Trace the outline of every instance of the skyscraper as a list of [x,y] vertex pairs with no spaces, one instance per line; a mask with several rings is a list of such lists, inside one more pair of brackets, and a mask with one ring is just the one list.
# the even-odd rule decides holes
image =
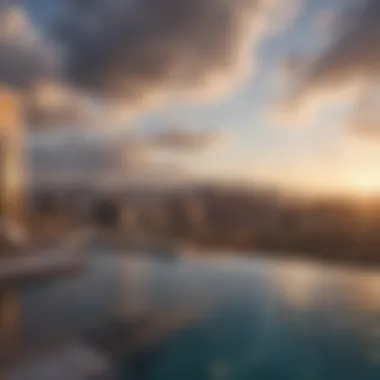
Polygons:
[[13,90],[5,86],[0,85],[0,214],[2,225],[20,227],[23,223],[23,193],[26,184],[25,181],[24,151],[23,147],[24,143],[24,136],[22,110],[21,104],[17,95]]

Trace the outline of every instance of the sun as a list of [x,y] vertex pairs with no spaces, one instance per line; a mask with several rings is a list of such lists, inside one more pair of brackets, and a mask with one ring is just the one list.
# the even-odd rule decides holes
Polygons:
[[358,195],[371,195],[380,194],[380,175],[374,176],[376,175],[367,175],[361,174],[356,177],[351,179],[351,186],[350,186],[352,190],[358,193]]

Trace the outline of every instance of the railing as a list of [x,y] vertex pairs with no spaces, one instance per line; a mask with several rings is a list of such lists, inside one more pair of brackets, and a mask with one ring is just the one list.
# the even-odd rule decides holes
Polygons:
[[0,285],[9,282],[28,280],[35,277],[48,276],[69,273],[81,269],[83,265],[83,259],[64,254],[58,254],[53,252],[49,252],[44,254],[36,254],[31,257],[16,257],[0,259]]
[[24,284],[34,280],[46,279],[51,277],[73,275],[81,272],[85,265],[85,257],[80,243],[84,235],[72,235],[64,245],[60,245],[56,249],[46,250],[30,250],[24,249],[15,253],[0,256],[0,378],[2,379],[1,371],[12,365],[12,363],[18,356],[18,346],[20,329],[19,318],[20,314],[19,303],[19,287]]

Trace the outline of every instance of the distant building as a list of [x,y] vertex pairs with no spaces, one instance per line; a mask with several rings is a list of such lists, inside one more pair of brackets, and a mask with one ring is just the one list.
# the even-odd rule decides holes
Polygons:
[[90,211],[91,215],[91,220],[97,225],[101,227],[108,227],[115,228],[119,225],[120,221],[120,208],[119,204],[115,201],[111,199],[102,198],[96,201],[92,206]]

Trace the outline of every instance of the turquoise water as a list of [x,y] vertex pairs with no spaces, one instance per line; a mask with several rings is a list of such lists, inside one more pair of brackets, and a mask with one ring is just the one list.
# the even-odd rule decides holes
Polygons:
[[148,316],[146,323],[132,330],[132,345],[125,341],[126,349],[114,364],[119,379],[177,380],[248,379],[339,379],[380,379],[380,276],[376,273],[330,269],[310,264],[268,262],[255,260],[225,259],[221,260],[192,260],[167,263],[133,259],[107,255],[94,255],[86,272],[79,277],[58,280],[53,283],[41,283],[24,290],[22,298],[23,332],[26,339],[42,341],[67,336],[87,336],[88,332],[103,328],[114,321],[124,321],[127,327],[133,315]]

